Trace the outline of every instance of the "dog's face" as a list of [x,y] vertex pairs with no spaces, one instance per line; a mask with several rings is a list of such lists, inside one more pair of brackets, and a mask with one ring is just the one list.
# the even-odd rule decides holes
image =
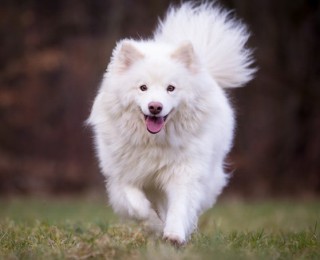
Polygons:
[[143,49],[144,45],[137,47],[130,41],[123,41],[114,54],[111,69],[117,73],[117,77],[122,80],[124,87],[120,86],[116,89],[120,92],[122,103],[126,102],[124,105],[134,102],[138,109],[148,131],[153,134],[159,133],[162,130],[166,123],[179,107],[181,103],[186,103],[189,98],[193,95],[190,90],[191,84],[190,77],[196,73],[196,65],[193,49],[190,43],[185,43],[175,48],[165,46],[159,49],[159,47],[147,45],[149,49]]
[[144,117],[147,129],[150,133],[155,134],[161,131],[167,119],[174,110],[178,105],[180,101],[179,90],[177,88],[175,83],[165,83],[159,84],[153,83],[145,83],[141,85],[140,84],[138,92],[141,92],[136,96],[136,101]]

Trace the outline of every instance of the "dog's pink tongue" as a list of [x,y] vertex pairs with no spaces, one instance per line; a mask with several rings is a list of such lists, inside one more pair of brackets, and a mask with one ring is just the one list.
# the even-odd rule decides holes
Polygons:
[[147,116],[146,119],[146,123],[147,129],[150,133],[155,134],[159,132],[162,128],[164,124],[164,118],[162,117]]

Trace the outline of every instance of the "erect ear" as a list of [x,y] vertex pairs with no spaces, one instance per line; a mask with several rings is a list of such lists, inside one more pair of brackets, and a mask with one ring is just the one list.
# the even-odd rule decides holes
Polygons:
[[123,41],[121,44],[120,49],[118,53],[115,58],[116,59],[115,63],[116,61],[117,68],[119,72],[122,72],[126,70],[135,62],[145,57],[144,56],[130,41]]
[[195,55],[193,47],[191,43],[189,42],[185,42],[176,49],[171,55],[172,58],[178,61],[183,63],[188,69],[194,70],[195,66]]

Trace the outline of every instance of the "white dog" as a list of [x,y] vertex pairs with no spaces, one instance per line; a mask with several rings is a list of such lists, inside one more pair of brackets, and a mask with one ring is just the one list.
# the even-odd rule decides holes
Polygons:
[[96,147],[102,172],[106,178],[106,184],[110,202],[115,212],[121,215],[144,221],[152,226],[161,230],[163,238],[179,245],[185,243],[196,227],[199,215],[212,206],[226,184],[228,178],[223,169],[224,159],[231,147],[234,127],[234,115],[223,89],[242,86],[251,79],[255,69],[249,68],[252,63],[251,51],[245,47],[249,35],[244,25],[230,17],[229,13],[209,4],[194,5],[189,3],[184,3],[178,8],[171,8],[155,32],[153,38],[145,40],[125,39],[119,42],[115,48],[88,121],[94,130]]

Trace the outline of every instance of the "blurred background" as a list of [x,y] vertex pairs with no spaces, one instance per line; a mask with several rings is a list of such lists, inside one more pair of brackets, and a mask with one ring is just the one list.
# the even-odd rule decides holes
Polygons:
[[[79,194],[95,191],[104,195],[104,181],[99,171],[92,144],[92,132],[83,124],[89,114],[94,97],[116,41],[124,37],[149,37],[156,25],[158,18],[162,17],[170,3],[176,4],[181,1],[157,0],[148,1],[140,0],[58,0],[54,1],[32,0],[2,0],[0,4],[0,195]],[[222,6],[235,10],[236,16],[246,22],[253,34],[248,45],[255,49],[256,64],[259,68],[256,78],[246,87],[230,91],[230,96],[237,113],[238,120],[234,148],[228,159],[233,176],[224,196],[236,196],[246,198],[285,197],[319,197],[320,193],[320,5],[318,0],[284,0],[280,1],[260,0],[220,0]]]

